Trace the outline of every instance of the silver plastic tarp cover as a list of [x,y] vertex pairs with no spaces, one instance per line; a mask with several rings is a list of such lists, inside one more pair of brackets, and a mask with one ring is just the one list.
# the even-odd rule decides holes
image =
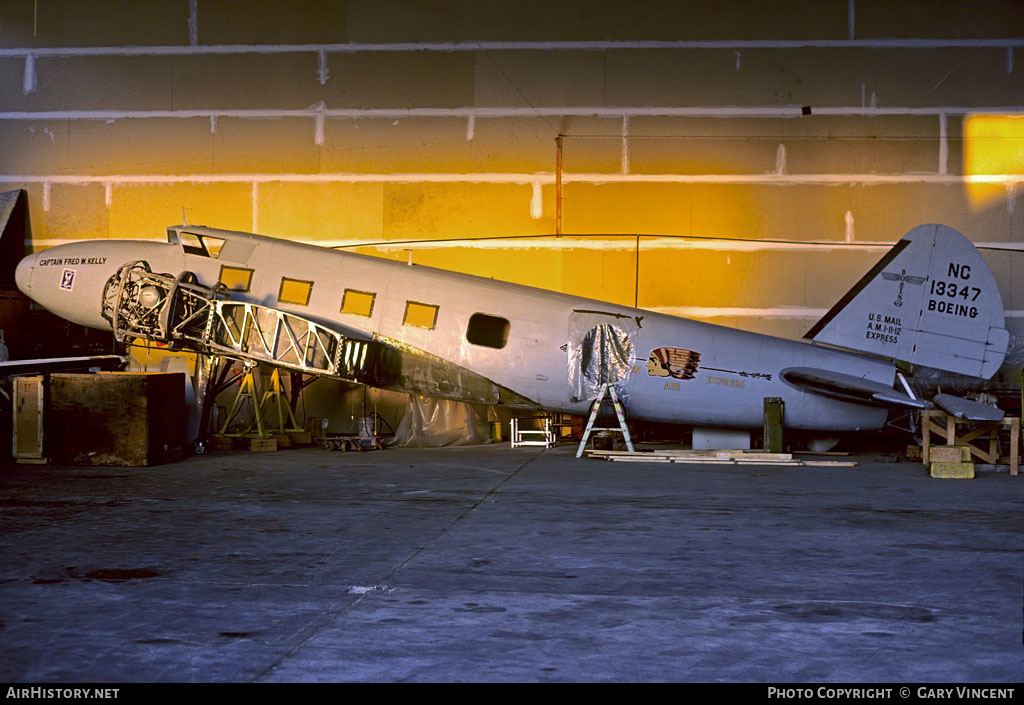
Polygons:
[[628,380],[633,361],[638,324],[633,318],[619,315],[579,311],[571,313],[568,350],[568,377],[571,396],[575,400],[590,400],[598,398],[602,384],[613,384],[620,399],[625,403],[626,388],[624,382]]
[[402,447],[436,447],[479,444],[489,442],[487,408],[465,402],[414,395],[408,395],[405,414],[396,431],[394,445]]

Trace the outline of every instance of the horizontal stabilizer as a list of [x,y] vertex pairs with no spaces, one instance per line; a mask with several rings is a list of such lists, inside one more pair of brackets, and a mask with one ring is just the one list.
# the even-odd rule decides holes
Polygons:
[[987,379],[991,378],[1003,363],[1009,340],[1001,295],[991,271],[973,244],[957,231],[946,226],[932,224],[918,226],[906,234],[859,283],[804,336],[814,341],[877,355],[918,365]]
[[897,406],[918,409],[929,409],[934,407],[929,401],[913,398],[879,382],[833,371],[810,368],[787,368],[779,374],[787,382],[806,391],[838,400],[875,406]]
[[934,397],[935,403],[942,409],[954,417],[970,421],[987,422],[1002,421],[1005,412],[995,407],[949,394],[939,394]]

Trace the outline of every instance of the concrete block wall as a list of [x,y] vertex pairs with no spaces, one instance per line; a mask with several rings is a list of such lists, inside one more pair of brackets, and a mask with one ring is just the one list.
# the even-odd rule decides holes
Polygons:
[[[1024,7],[1012,0],[884,2],[880,0],[650,0],[626,2],[607,0],[164,0],[8,0],[0,6],[0,187],[29,190],[33,249],[80,238],[162,238],[165,225],[187,221],[327,244],[363,245],[358,250],[789,336],[801,336],[907,229],[924,222],[946,222],[981,244],[1024,244],[1024,208],[1016,208],[1024,170]],[[1024,317],[1024,301],[1011,288],[1020,255],[991,251],[1012,320]],[[562,134],[564,149],[561,238],[555,238],[555,137]]]

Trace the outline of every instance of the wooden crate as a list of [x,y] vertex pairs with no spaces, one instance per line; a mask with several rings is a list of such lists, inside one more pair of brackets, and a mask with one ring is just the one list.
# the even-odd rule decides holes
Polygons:
[[932,478],[971,479],[975,478],[975,467],[973,462],[952,462],[932,461],[929,467],[929,473]]
[[929,458],[930,462],[956,463],[971,462],[971,451],[969,446],[959,445],[948,445],[946,446],[931,446]]
[[57,463],[85,465],[146,466],[172,461],[184,456],[186,416],[183,374],[102,372],[95,374],[52,374],[50,380],[50,397],[46,422],[47,455]]
[[276,438],[263,439],[255,438],[249,440],[249,450],[255,452],[272,452],[277,450],[278,446]]

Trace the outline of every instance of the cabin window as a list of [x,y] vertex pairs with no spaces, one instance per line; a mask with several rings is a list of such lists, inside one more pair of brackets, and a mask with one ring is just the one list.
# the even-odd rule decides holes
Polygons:
[[254,270],[247,268],[222,265],[219,278],[219,282],[225,285],[230,291],[243,292],[249,292],[251,289],[252,275]]
[[209,236],[199,236],[193,233],[181,232],[179,235],[179,239],[185,253],[214,258],[218,258],[225,243],[225,239]]
[[312,281],[297,280],[284,277],[281,281],[278,302],[306,306],[309,302],[313,285]]
[[375,293],[346,289],[345,288],[341,308],[341,313],[370,317],[372,313],[375,300]]
[[419,327],[429,329],[433,329],[436,325],[437,316],[439,308],[438,306],[411,301],[407,301],[404,318],[404,325]]
[[470,317],[466,333],[466,339],[472,344],[499,349],[503,348],[507,344],[510,327],[509,321],[503,318],[480,313],[476,313]]

